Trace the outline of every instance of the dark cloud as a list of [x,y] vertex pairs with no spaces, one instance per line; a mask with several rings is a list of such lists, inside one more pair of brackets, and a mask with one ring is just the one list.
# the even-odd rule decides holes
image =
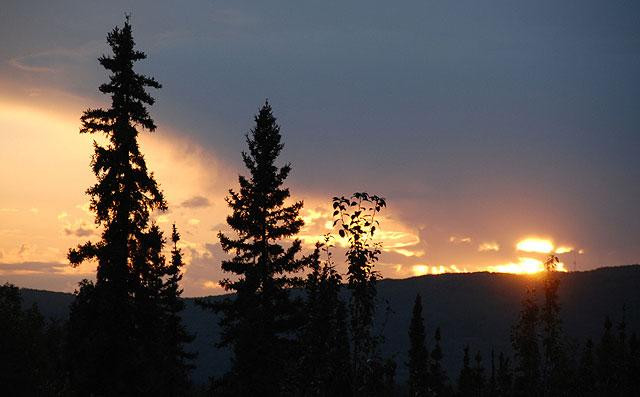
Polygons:
[[187,208],[202,208],[211,206],[209,199],[203,196],[196,195],[186,200],[181,203],[181,206]]
[[66,235],[73,235],[79,237],[85,237],[93,235],[95,233],[95,229],[94,229],[81,225],[74,228],[70,226],[66,227],[65,228],[64,230]]
[[[294,196],[327,197],[365,189],[386,196],[391,210],[406,223],[418,228],[426,224],[423,241],[430,244],[426,259],[439,263],[456,257],[456,249],[446,240],[451,236],[472,236],[474,242],[495,241],[508,248],[516,239],[531,233],[546,233],[586,249],[585,268],[606,264],[637,262],[640,252],[636,236],[640,235],[640,155],[640,114],[637,110],[640,94],[639,3],[589,0],[443,1],[408,0],[401,5],[367,0],[340,2],[305,2],[245,0],[224,3],[198,0],[183,8],[169,1],[60,2],[42,1],[8,2],[0,16],[0,37],[13,38],[2,41],[3,58],[16,61],[0,63],[0,78],[42,88],[50,87],[82,97],[98,98],[96,87],[105,80],[104,71],[96,65],[96,58],[106,51],[105,33],[123,20],[123,9],[131,11],[137,44],[150,56],[138,67],[164,84],[151,111],[160,127],[180,131],[215,154],[229,169],[240,169],[244,137],[261,102],[269,97],[282,128],[284,147],[281,160],[294,164],[289,181]],[[199,208],[195,197],[184,202],[184,208]],[[56,69],[55,78],[41,70]]]

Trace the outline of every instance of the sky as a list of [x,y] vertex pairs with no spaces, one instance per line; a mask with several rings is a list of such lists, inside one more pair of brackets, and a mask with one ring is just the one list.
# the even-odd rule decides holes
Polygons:
[[93,136],[79,135],[79,118],[85,108],[109,105],[109,99],[96,90],[108,78],[96,59],[107,51],[106,34],[130,12],[136,43],[149,57],[136,65],[137,71],[154,76],[164,87],[152,93],[158,102],[149,110],[159,128],[154,133],[142,133],[142,151],[168,199],[170,211],[153,217],[168,233],[172,221],[181,229],[187,264],[183,283],[186,297],[220,293],[220,261],[225,257],[215,234],[227,230],[225,195],[244,171],[240,155],[257,109],[268,99],[280,124],[285,145],[280,164],[291,162],[293,170],[287,182],[295,199],[305,200],[301,235],[306,253],[329,229],[331,197],[363,190],[387,198],[378,237],[385,247],[377,268],[384,277],[400,278],[424,274],[466,271],[529,271],[538,269],[544,256],[555,251],[568,271],[640,262],[640,4],[636,1],[443,1],[411,0],[392,3],[368,0],[307,2],[243,0],[227,1],[4,1],[0,10],[0,280],[34,288],[73,292],[80,280],[94,275],[95,263],[71,268],[65,258],[69,248],[99,236],[84,192],[95,180],[89,168]]

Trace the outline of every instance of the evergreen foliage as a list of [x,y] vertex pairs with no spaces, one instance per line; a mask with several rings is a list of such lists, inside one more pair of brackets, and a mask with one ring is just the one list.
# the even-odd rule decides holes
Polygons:
[[65,380],[61,357],[63,353],[61,347],[63,329],[55,322],[46,323],[36,305],[23,311],[21,294],[16,286],[7,283],[0,286],[0,394],[9,396],[59,395],[64,392],[65,386]]
[[236,234],[235,238],[219,232],[218,236],[223,250],[228,253],[234,253],[233,257],[222,262],[222,270],[233,277],[221,280],[222,287],[236,295],[214,304],[200,300],[201,305],[221,314],[221,346],[231,346],[234,355],[232,372],[225,381],[231,393],[239,395],[278,395],[285,392],[290,360],[296,350],[293,335],[301,325],[300,303],[290,297],[289,288],[301,286],[301,279],[290,275],[305,268],[306,260],[298,257],[301,247],[300,240],[285,244],[284,240],[295,236],[304,224],[298,213],[304,203],[284,204],[290,196],[289,189],[282,186],[291,170],[289,163],[279,167],[275,164],[283,148],[280,131],[270,105],[267,100],[255,118],[255,126],[245,138],[250,151],[242,153],[244,163],[249,172],[249,177],[239,176],[239,191],[230,190],[227,202],[233,213],[227,217],[227,222]]
[[80,284],[76,299],[71,309],[69,332],[69,367],[72,391],[79,394],[118,395],[136,393],[143,394],[166,392],[171,385],[186,384],[188,367],[183,360],[182,344],[190,340],[185,334],[169,342],[165,335],[175,334],[175,324],[180,306],[177,302],[181,291],[176,284],[179,279],[179,268],[166,264],[162,251],[164,244],[162,233],[157,226],[150,223],[150,213],[168,209],[165,200],[152,174],[148,170],[137,141],[139,129],[154,131],[156,127],[146,108],[155,102],[145,89],[162,87],[155,79],[136,73],[133,68],[135,62],[145,59],[146,55],[136,49],[128,16],[123,27],[113,29],[106,38],[113,54],[100,57],[99,62],[110,73],[109,82],[101,85],[99,91],[111,96],[111,108],[88,109],[83,113],[81,133],[102,133],[106,138],[106,146],[94,142],[94,153],[91,166],[98,182],[87,190],[96,224],[103,229],[100,242],[88,242],[69,251],[68,258],[74,267],[85,261],[97,261],[96,283],[85,280]]
[[[310,271],[305,282],[306,299],[305,304],[306,321],[300,338],[302,350],[301,364],[298,373],[299,394],[305,396],[325,396],[342,395],[351,390],[350,380],[350,350],[346,314],[346,307],[340,296],[342,278],[335,269],[331,251],[330,237],[326,236],[324,244],[318,243],[309,263]],[[325,259],[319,258],[323,254]]]
[[430,361],[429,352],[426,345],[426,335],[424,321],[422,314],[422,302],[420,294],[417,294],[413,308],[411,320],[409,327],[409,334],[410,346],[408,354],[409,360],[407,364],[409,371],[409,378],[408,380],[410,396],[418,397],[429,396],[429,369]]

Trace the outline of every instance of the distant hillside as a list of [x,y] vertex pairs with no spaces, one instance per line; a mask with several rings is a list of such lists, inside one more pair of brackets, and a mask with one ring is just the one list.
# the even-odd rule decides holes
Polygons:
[[[417,292],[422,295],[427,331],[431,336],[438,325],[442,329],[445,363],[450,377],[457,377],[462,358],[462,347],[468,343],[472,351],[481,350],[488,368],[492,347],[497,354],[501,351],[510,353],[510,328],[517,316],[524,293],[528,287],[539,286],[539,279],[535,276],[522,276],[507,274],[479,273],[468,273],[417,277],[399,280],[387,279],[379,283],[379,323],[382,323],[387,304],[391,311],[388,316],[384,333],[386,340],[383,350],[385,354],[394,356],[398,365],[398,380],[406,379],[405,361],[408,345],[407,330],[413,301]],[[615,322],[621,317],[622,307],[626,304],[626,318],[630,329],[640,331],[640,264],[631,266],[609,267],[590,271],[561,274],[560,297],[565,328],[570,336],[583,340],[587,337],[599,338],[605,316],[610,315]],[[199,352],[196,368],[193,375],[196,382],[205,382],[210,375],[223,373],[229,365],[229,354],[212,346],[219,332],[215,316],[196,307],[193,298],[187,298],[183,318],[189,330],[197,336],[190,349]],[[64,293],[22,289],[25,306],[36,302],[46,317],[66,318],[73,295]]]

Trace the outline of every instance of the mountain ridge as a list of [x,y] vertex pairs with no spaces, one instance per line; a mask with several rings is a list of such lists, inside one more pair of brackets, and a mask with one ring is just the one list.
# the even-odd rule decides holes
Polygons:
[[[537,275],[520,275],[503,273],[475,272],[417,276],[404,279],[382,279],[378,285],[378,304],[377,329],[386,339],[380,351],[396,360],[398,381],[406,379],[406,351],[408,347],[407,333],[413,300],[418,292],[422,296],[429,346],[433,347],[433,334],[437,326],[441,328],[443,338],[444,364],[450,378],[456,378],[461,364],[463,347],[469,345],[471,351],[481,351],[486,368],[490,366],[490,354],[492,350],[497,354],[503,351],[511,356],[510,329],[515,321],[527,288],[540,289],[542,278]],[[564,328],[575,346],[588,338],[598,339],[607,314],[615,323],[621,318],[624,305],[629,331],[640,331],[640,265],[635,264],[561,273],[559,294]],[[182,316],[187,329],[197,337],[188,349],[199,352],[193,376],[195,382],[203,383],[212,375],[221,375],[229,367],[230,353],[225,349],[219,349],[214,346],[219,330],[216,316],[212,313],[204,311],[195,305],[195,297],[184,298],[186,304]],[[68,307],[74,296],[70,293],[21,288],[24,306],[36,304],[45,317],[63,319],[68,315]],[[226,295],[213,295],[202,298],[217,300]]]

